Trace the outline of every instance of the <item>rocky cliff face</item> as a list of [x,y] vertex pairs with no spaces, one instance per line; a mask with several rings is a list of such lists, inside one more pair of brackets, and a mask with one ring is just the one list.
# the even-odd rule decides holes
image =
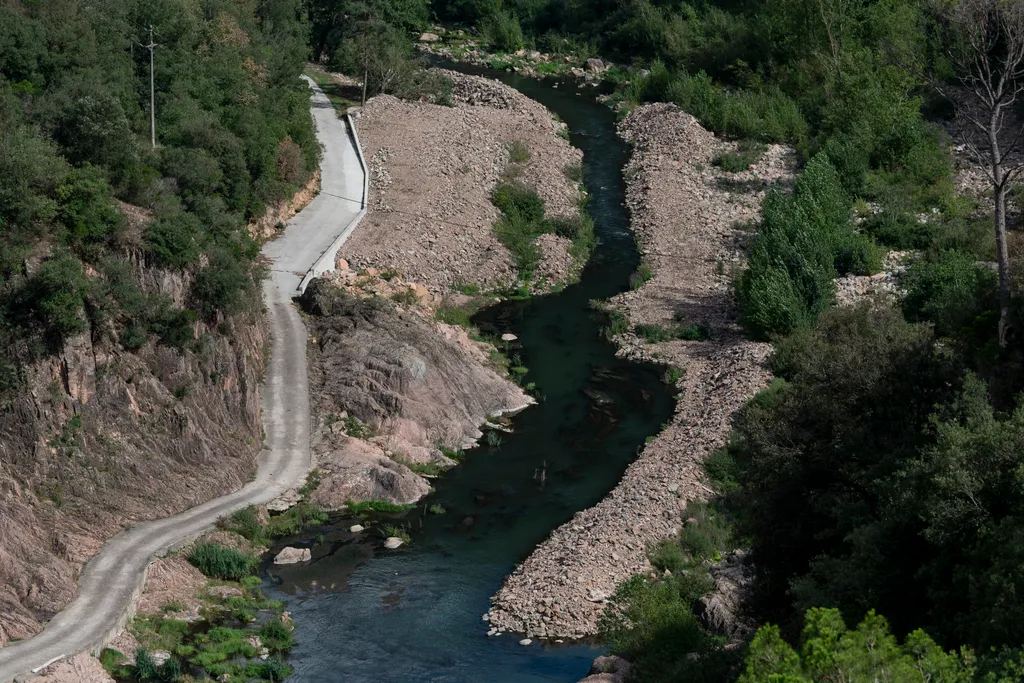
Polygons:
[[416,304],[402,306],[380,297],[360,298],[326,280],[314,280],[301,301],[310,315],[310,379],[312,411],[317,425],[312,440],[313,454],[325,478],[313,494],[313,502],[335,509],[347,500],[384,500],[407,504],[424,496],[430,487],[413,470],[423,470],[424,465],[442,469],[455,463],[440,450],[470,446],[482,435],[478,427],[491,416],[523,409],[533,401],[516,386],[489,367],[483,345],[469,340],[464,330],[439,323],[424,315],[430,311]]
[[[36,634],[44,622],[75,598],[77,573],[103,541],[134,522],[169,515],[240,487],[253,472],[262,437],[258,383],[263,373],[263,349],[267,341],[261,307],[211,328],[199,321],[193,326],[194,342],[184,352],[150,341],[133,353],[119,345],[115,330],[93,327],[66,342],[60,352],[24,368],[27,381],[22,388],[4,393],[0,406],[0,645]],[[135,276],[145,292],[165,294],[180,305],[190,286],[186,276],[149,267],[137,256],[133,258]]]

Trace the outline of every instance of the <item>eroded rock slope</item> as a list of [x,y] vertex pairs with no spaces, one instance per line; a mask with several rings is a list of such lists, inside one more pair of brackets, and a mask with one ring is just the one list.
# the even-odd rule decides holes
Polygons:
[[412,503],[428,493],[428,482],[414,471],[441,469],[456,464],[441,451],[471,446],[481,435],[479,428],[489,417],[520,410],[533,401],[488,364],[486,345],[468,340],[465,330],[434,321],[430,309],[414,302],[399,304],[380,296],[360,296],[338,284],[340,275],[313,281],[301,301],[310,315],[310,385],[315,427],[312,442],[314,458],[324,478],[312,495],[313,502],[334,510],[349,500],[385,500],[396,503]]

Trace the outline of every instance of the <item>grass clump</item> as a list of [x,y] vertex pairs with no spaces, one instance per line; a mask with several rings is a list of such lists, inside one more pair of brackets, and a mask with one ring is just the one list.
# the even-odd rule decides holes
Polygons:
[[528,162],[531,157],[531,153],[528,144],[522,140],[517,140],[506,144],[510,162],[520,164]]
[[325,524],[329,517],[328,513],[312,503],[301,502],[288,510],[284,513],[270,517],[265,530],[265,534],[268,539],[273,539],[296,535],[307,529]]
[[652,268],[647,263],[642,263],[635,272],[630,275],[629,280],[630,289],[635,291],[641,288],[644,284],[652,279],[654,275]]
[[358,502],[349,500],[345,502],[350,512],[354,514],[375,513],[393,514],[405,512],[413,506],[392,503],[387,501],[371,500]]
[[430,506],[429,509],[430,514],[437,515],[444,515],[447,511],[442,505],[435,503]]
[[381,531],[382,535],[386,538],[394,537],[401,539],[402,543],[407,545],[411,542],[411,538],[405,526],[388,523],[382,524]]
[[583,166],[581,162],[577,162],[575,163],[567,164],[563,169],[564,175],[571,181],[582,184],[584,175]]
[[726,172],[737,173],[748,170],[767,152],[767,145],[754,140],[745,140],[739,143],[738,149],[734,152],[728,152],[722,153],[715,157],[712,163]]
[[390,298],[394,302],[405,305],[415,305],[419,300],[414,289],[409,286],[406,290],[392,294]]
[[624,312],[617,310],[606,310],[608,323],[603,329],[605,337],[611,339],[618,335],[625,333],[629,328],[629,322],[628,318]]
[[371,424],[364,422],[353,416],[348,416],[343,419],[345,432],[348,436],[361,439],[369,439],[378,435],[377,429]]
[[256,560],[251,555],[213,543],[201,543],[196,545],[188,555],[187,560],[209,578],[237,581],[251,574],[255,566]]
[[464,451],[461,449],[454,448],[442,445],[437,446],[443,455],[457,462],[460,462],[464,456]]

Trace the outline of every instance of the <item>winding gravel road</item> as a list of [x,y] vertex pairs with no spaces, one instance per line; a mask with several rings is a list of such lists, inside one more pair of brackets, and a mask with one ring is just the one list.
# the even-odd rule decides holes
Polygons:
[[0,649],[0,682],[5,683],[61,657],[101,646],[120,626],[140,584],[146,568],[155,555],[211,528],[218,518],[247,505],[268,502],[301,481],[310,466],[309,434],[310,420],[306,352],[307,333],[292,299],[305,272],[329,249],[359,213],[365,174],[344,121],[338,118],[325,94],[307,77],[312,90],[312,109],[323,151],[321,193],[289,223],[283,236],[265,246],[262,253],[273,262],[271,277],[263,283],[272,340],[272,353],[262,393],[263,420],[266,439],[259,457],[257,478],[240,490],[168,518],[139,524],[109,540],[85,567],[79,579],[79,595],[71,605],[52,619],[38,636]]

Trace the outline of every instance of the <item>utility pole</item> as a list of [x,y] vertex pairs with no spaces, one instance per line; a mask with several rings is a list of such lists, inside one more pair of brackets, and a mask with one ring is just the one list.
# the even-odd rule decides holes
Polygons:
[[362,87],[362,100],[361,105],[365,107],[367,96],[368,70],[368,67],[364,67],[364,75]]
[[150,85],[151,103],[150,107],[151,129],[151,147],[155,152],[156,146],[155,123],[155,96],[154,73],[154,49],[156,46],[153,39],[153,27],[150,23],[149,28],[150,41],[148,46],[142,46],[150,50]]

